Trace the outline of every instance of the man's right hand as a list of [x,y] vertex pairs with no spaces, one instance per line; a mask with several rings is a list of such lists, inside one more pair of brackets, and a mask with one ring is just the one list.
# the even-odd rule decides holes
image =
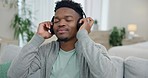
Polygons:
[[37,34],[39,34],[41,36],[45,39],[47,39],[53,36],[54,35],[50,33],[49,30],[51,27],[52,23],[49,21],[44,22],[40,23],[37,30]]

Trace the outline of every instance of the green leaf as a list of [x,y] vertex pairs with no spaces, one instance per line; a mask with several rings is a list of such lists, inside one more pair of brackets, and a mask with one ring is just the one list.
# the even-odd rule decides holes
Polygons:
[[125,28],[122,29],[118,29],[115,25],[115,28],[114,26],[110,34],[109,38],[109,42],[111,46],[121,46],[122,45],[122,41],[124,37],[125,39]]

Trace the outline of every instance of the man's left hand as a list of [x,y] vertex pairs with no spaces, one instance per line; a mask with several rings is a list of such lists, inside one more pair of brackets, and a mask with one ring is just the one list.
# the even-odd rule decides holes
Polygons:
[[91,29],[91,28],[94,22],[94,20],[90,17],[85,18],[81,19],[79,23],[82,23],[82,25],[79,30],[86,29],[89,34]]

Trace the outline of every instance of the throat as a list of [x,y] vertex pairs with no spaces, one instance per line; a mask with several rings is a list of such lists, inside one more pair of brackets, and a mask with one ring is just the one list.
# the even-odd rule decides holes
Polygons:
[[74,49],[75,48],[75,44],[77,40],[73,41],[69,41],[65,42],[66,41],[60,41],[60,48],[65,51],[69,51]]

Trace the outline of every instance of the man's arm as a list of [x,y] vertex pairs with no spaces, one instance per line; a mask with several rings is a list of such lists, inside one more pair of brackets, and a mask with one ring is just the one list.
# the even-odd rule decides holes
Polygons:
[[94,22],[94,20],[90,17],[86,17],[88,18],[82,18],[84,19],[80,20],[80,23],[83,23],[79,30],[77,34],[77,37],[78,41],[76,45],[79,51],[82,52],[82,53],[86,60],[89,66],[91,74],[92,73],[96,78],[100,77],[98,78],[115,78],[116,74],[116,69],[113,64],[111,60],[107,54],[107,51],[104,46],[100,45],[97,45],[94,41],[93,42],[90,38],[88,34],[89,32],[90,34],[90,30]]
[[79,51],[81,51],[85,58],[89,66],[91,72],[96,78],[100,77],[101,78],[115,78],[116,70],[110,58],[108,57],[106,49],[101,45],[96,45],[96,43],[90,39],[89,35],[88,37],[88,33],[89,33],[92,26],[94,22],[94,20],[90,17],[86,17],[88,18],[85,18],[81,20],[80,19],[80,23],[83,23],[79,30],[77,34],[78,43],[76,45]]
[[39,46],[43,43],[45,39],[51,38],[53,34],[52,34],[49,32],[47,31],[52,27],[49,27],[53,24],[49,21],[45,21],[47,22],[43,22],[39,24],[37,32],[29,43],[23,47],[19,55],[12,63],[9,70],[8,71],[8,77],[11,78],[25,78],[29,76],[31,74],[39,69],[40,67],[41,59],[40,61],[41,57],[40,59],[41,54],[42,53],[38,52]]
[[35,34],[31,41],[26,45],[24,46],[19,54],[12,62],[10,67],[8,71],[8,78],[25,78],[31,74],[36,71],[40,68],[40,59],[38,50],[39,46],[43,43],[44,40],[45,39],[40,36],[41,35]]
[[86,60],[87,61],[91,72],[94,76],[102,78],[115,78],[116,74],[116,70],[111,60],[107,54],[107,52],[104,46],[100,45],[97,45],[94,41],[93,42],[90,38],[88,34],[87,30],[83,29],[79,31],[77,35],[78,41],[78,43],[76,45],[78,49],[78,50],[82,52]]

